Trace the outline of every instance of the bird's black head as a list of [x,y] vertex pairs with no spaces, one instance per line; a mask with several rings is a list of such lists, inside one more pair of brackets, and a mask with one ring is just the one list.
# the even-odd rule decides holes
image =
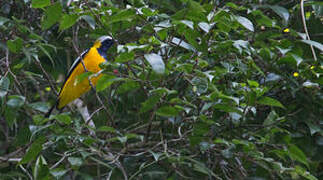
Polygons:
[[106,53],[109,48],[114,44],[114,40],[109,36],[102,36],[96,40],[94,44],[94,48],[95,47],[97,48],[99,53],[106,58]]

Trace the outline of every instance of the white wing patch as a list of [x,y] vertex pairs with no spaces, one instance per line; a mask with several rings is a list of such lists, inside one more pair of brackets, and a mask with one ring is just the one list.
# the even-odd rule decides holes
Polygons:
[[89,50],[90,49],[86,49],[86,50],[82,52],[80,56],[74,61],[71,67],[68,72],[67,79],[69,77],[71,73],[79,63],[81,60],[82,57],[83,59],[85,55]]

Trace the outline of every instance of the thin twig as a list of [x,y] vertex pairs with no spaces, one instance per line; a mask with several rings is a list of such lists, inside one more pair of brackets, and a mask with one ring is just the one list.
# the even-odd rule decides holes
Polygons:
[[22,95],[22,94],[19,88],[20,87],[22,87],[22,86],[18,80],[15,74],[11,71],[10,67],[9,56],[9,49],[6,49],[6,62],[7,70],[5,74],[4,73],[4,77],[7,76],[8,73],[12,76],[14,80],[19,87],[18,87],[16,87],[17,92]]
[[89,117],[86,121],[85,124],[88,125],[89,124],[91,119],[92,119],[93,115],[97,113],[104,108],[103,107],[103,106],[99,108],[94,111]]
[[22,171],[26,173],[30,180],[33,180],[33,178],[29,172],[21,165],[18,166],[22,169]]
[[[304,0],[301,0],[301,6],[300,4],[301,11],[302,21],[305,33],[308,40],[310,40],[310,38],[307,27],[306,22],[304,10]],[[311,44],[310,46],[313,56],[314,60],[317,61],[317,57],[313,46]]]
[[35,61],[36,63],[39,67],[45,76],[45,77],[49,83],[51,88],[55,93],[57,97],[58,95],[58,93],[55,87],[53,82],[52,81],[50,77],[43,67],[38,58],[35,58]]
[[144,142],[148,142],[148,139],[150,135],[151,127],[153,122],[154,116],[155,118],[156,107],[155,105],[153,112],[152,110],[152,112],[149,120],[149,124],[147,130]]

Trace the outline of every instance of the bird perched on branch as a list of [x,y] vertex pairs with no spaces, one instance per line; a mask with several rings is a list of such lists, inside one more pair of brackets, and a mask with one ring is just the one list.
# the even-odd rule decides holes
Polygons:
[[55,107],[59,110],[63,108],[69,103],[81,96],[83,94],[91,89],[91,85],[95,86],[97,82],[101,76],[101,74],[95,77],[91,77],[91,83],[89,83],[88,77],[80,82],[77,82],[78,76],[85,72],[91,72],[94,74],[100,71],[101,69],[99,66],[100,63],[107,61],[107,50],[113,45],[114,41],[110,36],[102,36],[94,42],[92,47],[82,52],[82,53],[75,61],[72,65],[57,98],[56,102],[50,109],[46,114],[45,117],[49,117],[49,116]]

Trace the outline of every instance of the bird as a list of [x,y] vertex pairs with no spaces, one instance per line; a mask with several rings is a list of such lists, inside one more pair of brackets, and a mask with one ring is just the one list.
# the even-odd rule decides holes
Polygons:
[[89,83],[89,79],[85,79],[80,82],[77,82],[78,76],[85,72],[90,72],[94,74],[99,72],[101,69],[98,65],[102,63],[108,61],[107,56],[107,52],[110,47],[114,44],[115,40],[110,36],[102,36],[97,39],[91,47],[82,52],[80,56],[76,59],[69,70],[61,89],[56,100],[56,102],[49,110],[45,115],[45,117],[49,117],[51,113],[56,107],[58,110],[62,110],[66,105],[78,98],[85,93],[91,89],[91,85],[95,86],[98,80],[101,78],[102,74],[91,78],[91,83]]

